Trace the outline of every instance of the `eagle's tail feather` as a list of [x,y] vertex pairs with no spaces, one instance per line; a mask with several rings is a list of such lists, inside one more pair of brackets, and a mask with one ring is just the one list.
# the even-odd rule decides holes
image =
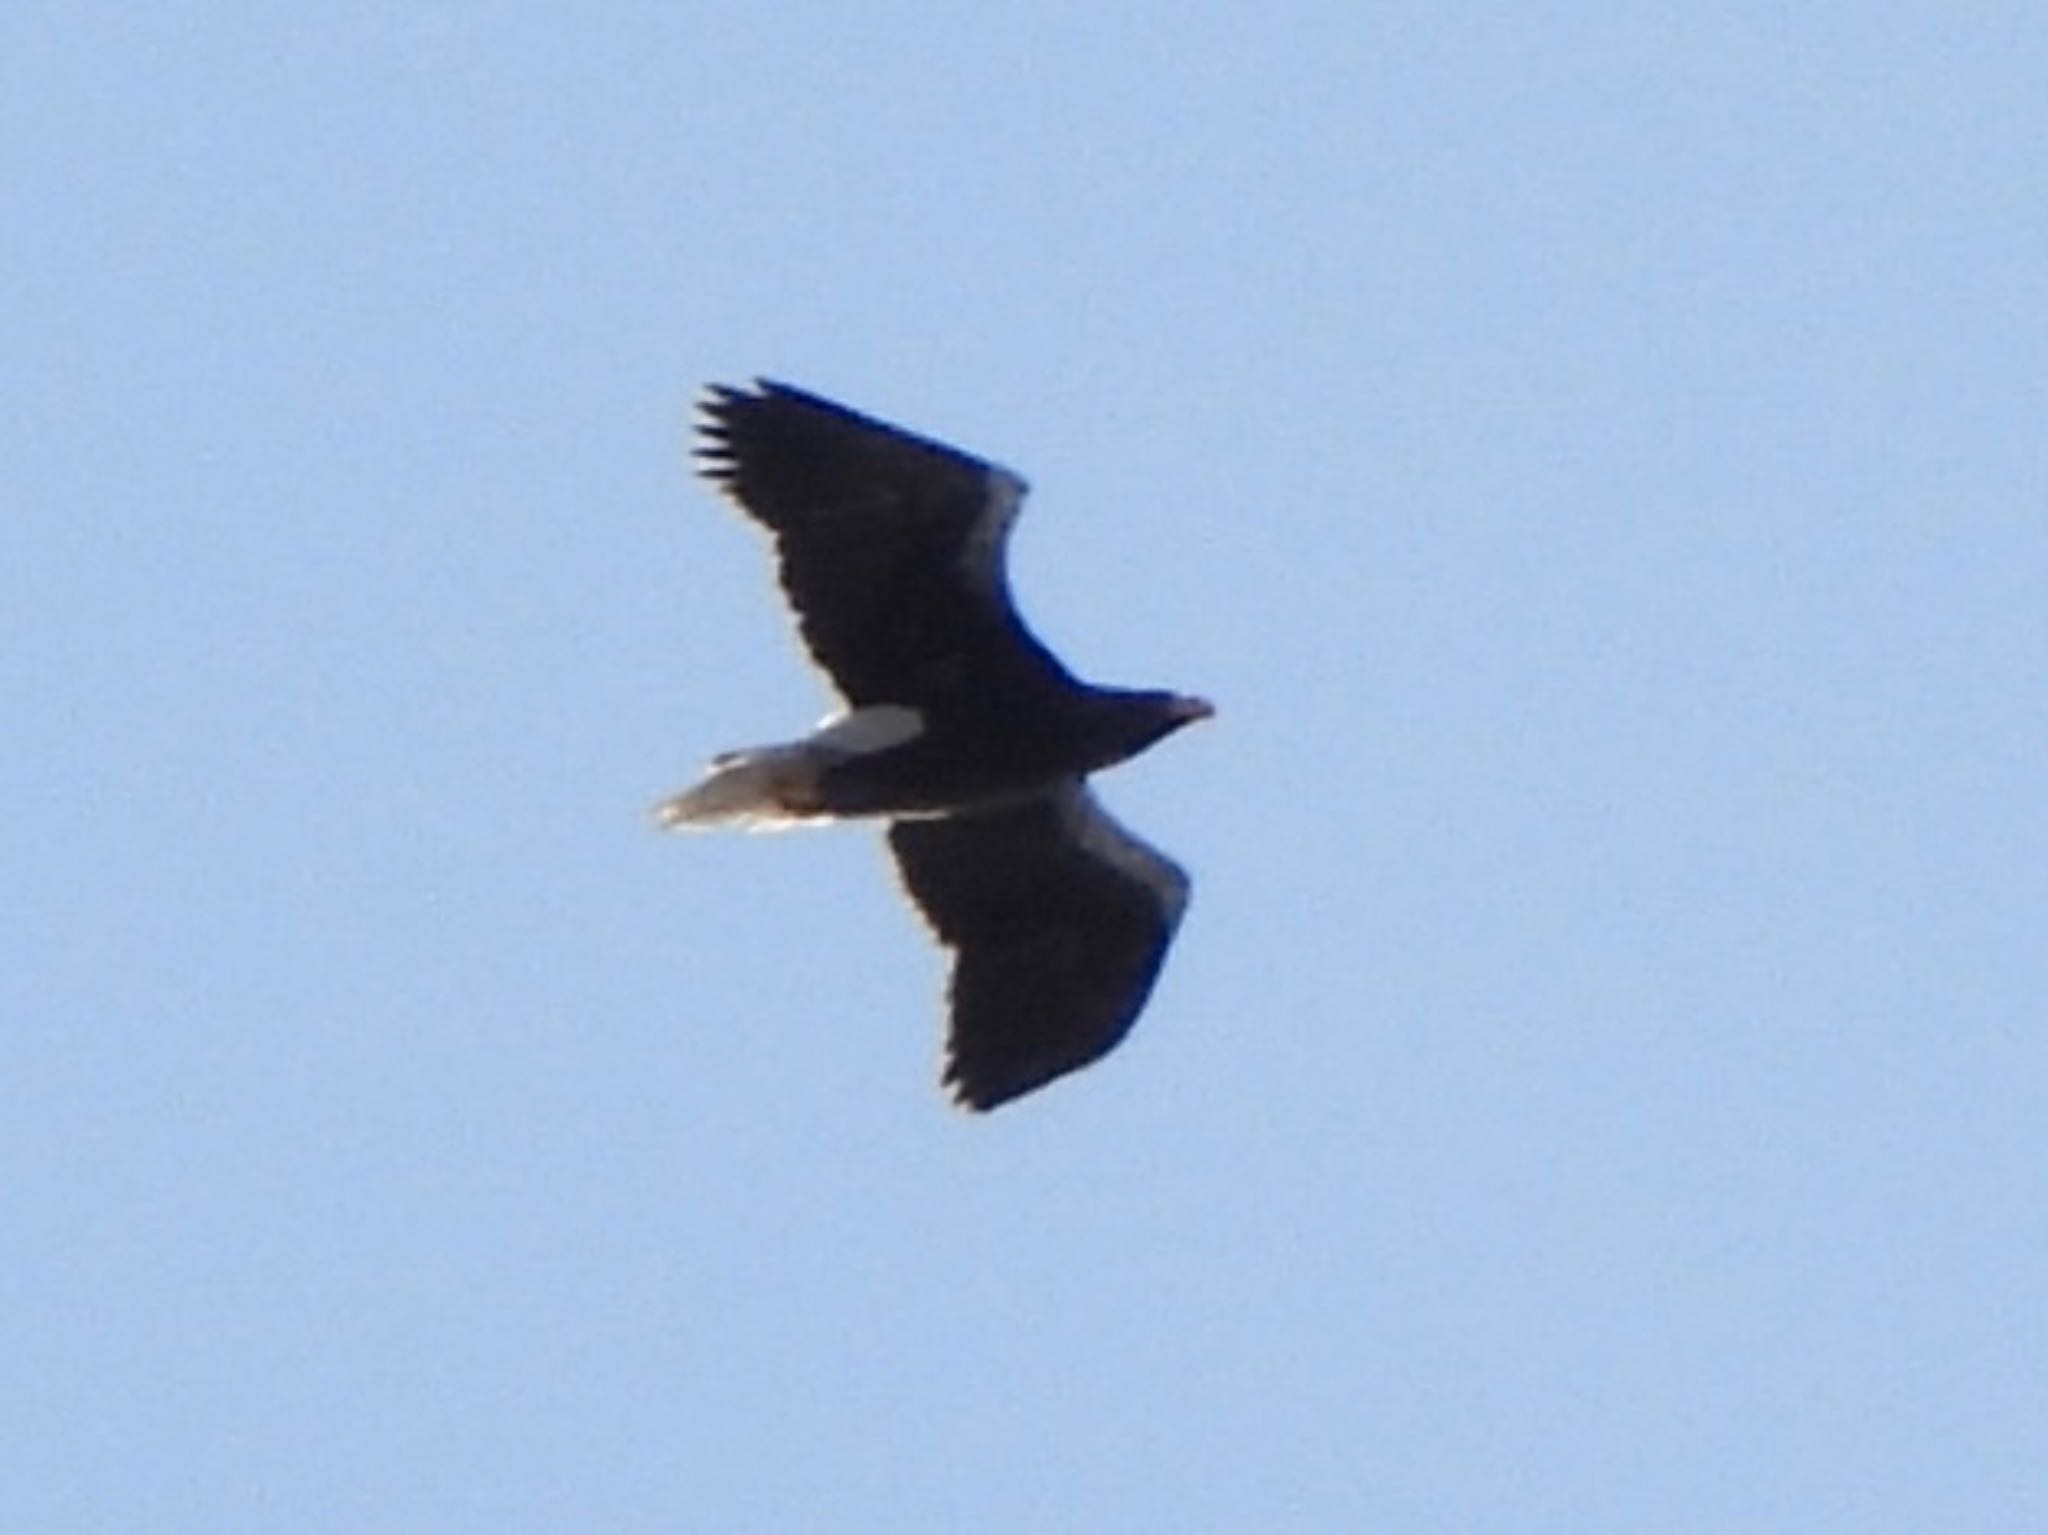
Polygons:
[[702,830],[737,825],[752,830],[781,829],[825,814],[819,797],[820,759],[806,742],[724,753],[712,761],[711,771],[694,786],[657,804],[652,812],[658,825],[667,830]]

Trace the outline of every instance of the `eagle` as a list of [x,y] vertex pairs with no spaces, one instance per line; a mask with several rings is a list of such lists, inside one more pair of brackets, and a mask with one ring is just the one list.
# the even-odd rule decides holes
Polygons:
[[1100,688],[1077,679],[1033,634],[1016,611],[1006,580],[1006,541],[1028,486],[1016,473],[784,383],[760,380],[750,387],[711,386],[702,401],[697,467],[773,538],[781,584],[805,646],[845,706],[802,740],[720,753],[699,782],[655,807],[664,829],[769,828],[861,818],[882,820],[904,889],[952,957],[942,1083],[965,1108],[990,1110],[1099,1059],[1124,1039],[1149,996],[1190,894],[1187,872],[1109,817],[1085,780],[1215,711],[1206,699],[1159,689]]

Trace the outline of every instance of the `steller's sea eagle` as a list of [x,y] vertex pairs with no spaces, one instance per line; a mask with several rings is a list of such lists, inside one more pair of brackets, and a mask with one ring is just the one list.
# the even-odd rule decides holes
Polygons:
[[943,1080],[964,1106],[988,1110],[1101,1058],[1126,1035],[1149,994],[1189,894],[1187,873],[1109,818],[1083,783],[1088,774],[1130,758],[1213,709],[1207,701],[1166,691],[1101,688],[1078,681],[1032,634],[1014,609],[1005,578],[1005,540],[1027,487],[1019,475],[786,385],[762,380],[752,389],[712,387],[702,405],[700,468],[775,538],[782,584],[806,645],[847,706],[803,740],[719,754],[700,783],[656,807],[658,823],[676,829],[881,818],[907,891],[954,959]]

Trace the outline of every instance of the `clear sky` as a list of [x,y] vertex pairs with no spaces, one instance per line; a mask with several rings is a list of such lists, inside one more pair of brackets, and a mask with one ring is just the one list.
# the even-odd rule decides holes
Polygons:
[[[17,0],[0,11],[0,719],[0,1532],[749,1531],[2037,1532],[2048,1526],[2048,22],[2039,4],[772,4],[144,6]],[[789,637],[760,540],[687,474],[688,403],[704,381],[781,375],[1005,461],[1033,480],[1014,570],[1032,621],[1086,676],[1208,693],[1222,714],[1104,781],[1115,811],[1195,872],[1194,904],[1146,1019],[1105,1064],[986,1120],[952,1112],[935,1088],[941,967],[866,830],[663,839],[644,813],[716,750],[800,733],[829,702]]]

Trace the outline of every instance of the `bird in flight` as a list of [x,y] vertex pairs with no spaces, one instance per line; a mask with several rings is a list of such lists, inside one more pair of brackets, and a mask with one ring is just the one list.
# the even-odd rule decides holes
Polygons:
[[1006,539],[1027,487],[1015,473],[785,384],[761,380],[751,388],[713,387],[703,400],[699,468],[773,537],[782,585],[805,645],[846,707],[802,740],[720,753],[699,782],[655,807],[665,828],[762,827],[880,818],[905,889],[952,958],[943,1078],[958,1103],[990,1110],[1097,1060],[1122,1041],[1146,1002],[1189,896],[1186,871],[1113,821],[1086,786],[1087,775],[1130,758],[1214,710],[1207,700],[1162,690],[1095,687],[1074,677],[1030,631],[1014,608],[1005,574]]

